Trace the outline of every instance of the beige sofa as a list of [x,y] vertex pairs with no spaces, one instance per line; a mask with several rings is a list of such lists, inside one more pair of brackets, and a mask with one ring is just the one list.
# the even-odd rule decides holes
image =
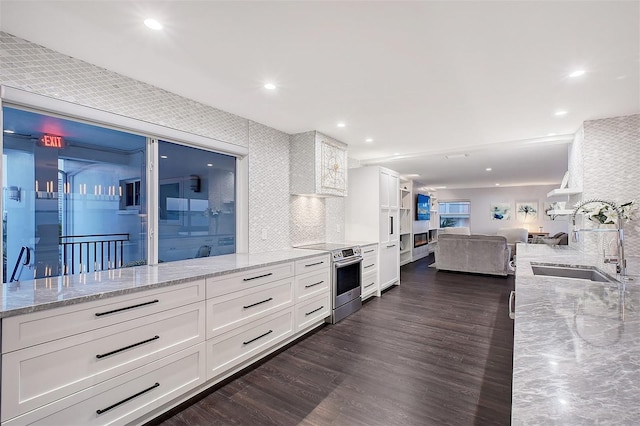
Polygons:
[[507,276],[509,271],[510,251],[506,237],[498,236],[443,234],[438,236],[435,254],[436,268],[440,270],[466,272]]

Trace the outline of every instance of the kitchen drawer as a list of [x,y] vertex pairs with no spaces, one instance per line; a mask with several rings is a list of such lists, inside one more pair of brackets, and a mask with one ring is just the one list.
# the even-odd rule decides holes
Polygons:
[[128,323],[122,323],[5,354],[2,358],[2,421],[24,413],[121,374],[193,345],[204,340],[205,306],[204,301],[134,320]]
[[363,257],[362,268],[362,273],[363,275],[368,273],[375,272],[377,269],[377,265],[378,261],[377,256],[369,256],[364,258]]
[[311,272],[321,270],[330,266],[329,254],[326,253],[321,255],[310,258],[295,261],[295,274],[297,275]]
[[363,246],[361,249],[363,258],[373,257],[373,258],[377,257],[378,247],[377,245],[370,245],[368,246]]
[[[48,426],[55,425],[77,425],[81,426],[104,425],[121,425],[126,424],[167,403],[205,382],[206,369],[205,342],[199,343],[184,350],[76,393],[68,397],[3,423],[3,425],[15,426],[28,424]],[[98,415],[97,410],[105,411]]]
[[228,294],[207,300],[207,339],[223,333],[237,327],[265,316],[272,312],[293,305],[293,277],[283,280]]
[[229,293],[288,278],[293,276],[294,266],[292,261],[287,263],[279,264],[273,266],[253,269],[246,271],[206,279],[206,297],[210,298]]
[[295,277],[295,297],[297,302],[311,298],[330,291],[330,268],[326,268],[323,270],[309,273],[298,276]]
[[325,294],[295,305],[295,331],[298,332],[314,324],[316,324],[331,315],[331,306],[330,295],[328,292]]
[[204,300],[204,280],[196,280],[187,283],[89,302],[72,305],[33,313],[5,318],[2,322],[2,352],[5,353],[95,329],[133,320],[133,319]]
[[361,299],[365,299],[375,294],[378,290],[378,279],[377,272],[373,271],[375,272],[370,272],[362,276],[361,293]]
[[213,379],[254,356],[267,350],[288,337],[293,333],[293,308],[291,307],[270,315],[260,320],[250,323],[207,341],[207,380]]

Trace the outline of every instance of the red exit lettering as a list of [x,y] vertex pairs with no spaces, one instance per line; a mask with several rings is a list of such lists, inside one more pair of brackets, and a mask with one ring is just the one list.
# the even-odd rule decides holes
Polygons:
[[48,135],[44,134],[40,141],[41,146],[52,148],[64,148],[64,142],[62,137],[60,136]]

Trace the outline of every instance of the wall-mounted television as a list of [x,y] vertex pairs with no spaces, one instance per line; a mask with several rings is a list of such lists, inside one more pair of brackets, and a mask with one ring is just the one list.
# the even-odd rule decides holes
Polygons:
[[420,221],[423,220],[430,220],[430,211],[431,205],[430,200],[430,196],[421,194],[417,194],[416,205],[416,220]]

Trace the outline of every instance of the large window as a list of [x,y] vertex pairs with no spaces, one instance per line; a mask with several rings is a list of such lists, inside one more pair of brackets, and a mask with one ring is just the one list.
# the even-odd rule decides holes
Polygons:
[[[144,263],[147,259],[145,154],[146,138],[140,136],[36,113],[5,107],[3,111],[4,134],[3,139],[3,282],[103,270]],[[138,189],[137,205],[123,205],[122,200],[128,189],[123,182],[137,182]]]
[[470,213],[470,202],[466,201],[440,201],[439,206],[440,228],[453,227],[469,227]]
[[[158,143],[158,181],[147,182],[147,159],[151,152],[151,138],[94,125],[9,107],[3,107],[3,282],[82,273],[141,265],[149,263],[148,241],[152,241],[158,262],[163,262],[231,253],[236,251],[236,157],[163,141]],[[154,224],[157,216],[157,238],[148,238],[150,224]],[[158,200],[157,206],[148,206],[148,193]]]
[[159,221],[158,244],[158,261],[161,262],[234,253],[236,241],[235,200],[235,157],[167,142],[159,141],[159,163],[158,217]]

